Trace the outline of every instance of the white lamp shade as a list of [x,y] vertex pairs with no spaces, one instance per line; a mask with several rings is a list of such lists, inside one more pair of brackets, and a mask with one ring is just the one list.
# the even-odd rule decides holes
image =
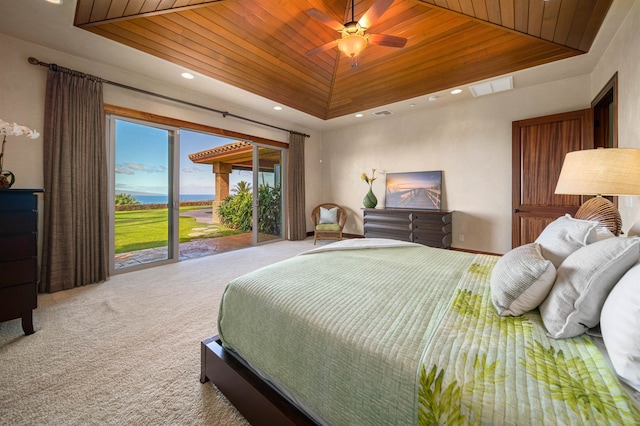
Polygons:
[[621,196],[626,195],[640,195],[640,149],[626,148],[608,148],[602,149],[583,150],[571,152],[566,155],[555,192],[556,194]]

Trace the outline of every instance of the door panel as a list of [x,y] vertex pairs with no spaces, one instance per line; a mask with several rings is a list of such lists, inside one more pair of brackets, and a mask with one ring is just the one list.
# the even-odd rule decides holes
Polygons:
[[113,138],[113,168],[111,172],[115,199],[113,219],[113,249],[112,272],[132,268],[140,268],[147,264],[170,261],[177,257],[176,242],[177,236],[176,215],[174,203],[174,192],[178,190],[173,183],[173,152],[175,144],[175,131],[160,125],[112,117],[111,123]]
[[254,193],[254,242],[259,243],[276,240],[283,238],[283,213],[282,181],[283,159],[284,153],[281,149],[262,146],[255,144],[254,149],[256,160],[254,164],[254,188],[258,188]]
[[572,195],[555,195],[555,189],[566,153],[577,150],[593,148],[593,117],[591,109],[583,110],[513,122],[512,152],[513,156],[513,195],[512,246],[516,247],[534,241],[547,224],[565,213],[575,214],[582,201],[580,196]]

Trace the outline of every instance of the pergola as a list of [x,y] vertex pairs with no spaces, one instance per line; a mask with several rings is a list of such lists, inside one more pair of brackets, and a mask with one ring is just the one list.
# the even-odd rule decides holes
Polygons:
[[[212,171],[215,175],[215,198],[212,204],[212,215],[214,223],[220,223],[217,213],[217,208],[229,194],[230,190],[229,185],[229,176],[233,170],[253,170],[253,143],[244,141],[235,141],[235,142],[195,153],[189,154],[189,158],[192,162],[200,164],[212,164]],[[274,172],[276,164],[280,164],[281,156],[277,150],[273,150],[266,147],[258,146],[258,156],[259,170],[263,171]]]

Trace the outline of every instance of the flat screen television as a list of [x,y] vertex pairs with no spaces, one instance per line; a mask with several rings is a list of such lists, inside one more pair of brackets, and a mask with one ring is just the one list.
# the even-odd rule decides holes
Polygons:
[[442,171],[423,171],[419,172],[386,173],[386,189],[385,208],[391,208],[421,209],[430,210],[440,210],[442,201]]

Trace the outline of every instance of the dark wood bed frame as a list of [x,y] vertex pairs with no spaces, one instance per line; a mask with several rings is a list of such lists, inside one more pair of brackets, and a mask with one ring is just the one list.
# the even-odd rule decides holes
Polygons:
[[201,371],[200,382],[204,383],[210,380],[227,398],[250,424],[257,426],[264,425],[317,425],[317,423],[308,417],[299,409],[240,361],[230,352],[224,349],[218,335],[206,339],[201,342]]

